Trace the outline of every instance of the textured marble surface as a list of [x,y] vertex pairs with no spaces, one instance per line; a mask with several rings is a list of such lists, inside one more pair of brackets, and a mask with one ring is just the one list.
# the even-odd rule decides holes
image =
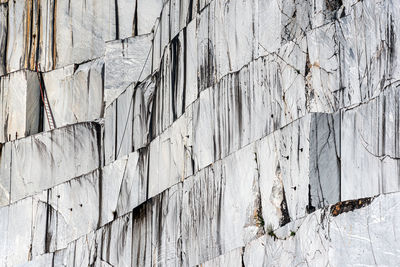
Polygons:
[[101,146],[101,126],[96,123],[81,123],[30,136],[26,138],[7,143],[5,147],[11,146],[7,149],[2,149],[1,154],[2,162],[1,167],[2,181],[7,182],[7,176],[11,192],[11,202],[26,197],[78,176],[89,172],[97,168],[102,165]]
[[[43,74],[43,79],[49,102],[54,118],[57,127],[60,127],[80,122],[95,120],[103,116],[104,108],[104,63],[104,59],[98,59],[84,64],[76,64],[52,71]],[[49,129],[47,120],[45,118],[44,123],[45,130]]]
[[0,77],[0,96],[1,100],[0,105],[1,112],[0,119],[2,126],[0,129],[0,142],[3,143],[34,134],[39,131],[40,121],[40,96],[39,81],[36,73],[26,70],[22,70]]
[[25,68],[35,69],[35,62],[41,64],[41,69],[47,71],[76,63],[80,63],[103,56],[106,48],[105,42],[113,40],[126,38],[140,34],[146,34],[152,31],[154,22],[161,12],[162,0],[154,0],[150,1],[140,0],[131,1],[125,0],[99,0],[57,1],[52,0],[40,1],[33,1],[17,0],[1,2],[0,23],[0,41],[3,45],[0,52],[5,58],[1,69],[0,75]]
[[[397,236],[399,189],[399,70],[400,6],[394,0],[311,0],[100,0],[54,1],[0,0],[0,120],[3,126],[0,130],[0,266],[376,266],[395,266],[400,264]],[[56,129],[50,130],[43,112],[36,69],[37,62],[56,123]]]
[[150,34],[110,42],[106,44],[105,61],[105,83],[106,101],[109,102],[113,101],[115,97],[115,92],[120,93],[132,84],[138,81],[142,81],[151,73],[151,61],[152,35]]

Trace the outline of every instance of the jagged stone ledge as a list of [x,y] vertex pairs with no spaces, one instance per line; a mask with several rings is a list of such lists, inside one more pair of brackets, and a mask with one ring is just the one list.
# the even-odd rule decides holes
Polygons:
[[291,266],[302,264],[306,264],[314,266],[323,266],[330,265],[334,266],[355,265],[384,265],[389,266],[396,265],[399,260],[399,245],[396,239],[398,232],[396,225],[399,209],[400,193],[383,194],[372,198],[354,200],[349,202],[356,203],[347,212],[336,215],[332,213],[341,203],[318,210],[302,219],[291,223],[281,228],[272,230],[267,234],[249,243],[244,247],[238,248],[203,264],[200,266],[215,266],[221,263],[229,263],[229,266],[266,266],[264,265]]
[[[69,244],[68,248],[38,256],[31,261],[21,266],[28,266],[46,262],[48,266],[71,265],[79,263],[86,265],[97,264],[149,266],[156,264],[214,266],[219,265],[228,266],[263,266],[267,263],[287,266],[306,263],[313,265],[326,264],[340,265],[350,263],[357,264],[362,263],[368,265],[393,265],[399,260],[396,252],[399,248],[396,239],[397,233],[395,221],[399,213],[398,209],[399,205],[392,205],[400,200],[400,192],[383,194],[371,198],[354,200],[346,202],[356,203],[363,202],[363,205],[354,205],[345,212],[336,215],[331,212],[341,203],[325,207],[297,220],[277,229],[269,228],[267,232],[261,235],[254,235],[242,245],[234,244],[228,248],[218,246],[214,248],[206,247],[212,239],[206,240],[188,240],[197,237],[185,235],[194,221],[188,223],[187,219],[174,217],[167,218],[169,213],[168,208],[163,207],[164,199],[156,197],[152,204],[153,208],[162,210],[152,213],[152,207],[147,203],[136,209],[132,213],[117,219],[111,223],[96,231]],[[164,196],[173,200],[173,213],[180,204],[174,195],[180,193],[176,191]],[[167,237],[176,239],[162,244],[158,242]],[[160,218],[159,211],[166,211],[165,218]],[[160,231],[169,231],[161,237],[157,237]],[[161,229],[153,224],[163,222]],[[392,229],[394,233],[388,234],[386,229]],[[138,254],[131,254],[136,248]],[[203,227],[212,231],[213,227]],[[202,223],[212,222],[205,219]],[[229,226],[234,228],[235,221]],[[180,219],[180,226],[175,226]],[[215,233],[210,231],[210,237]],[[382,234],[387,237],[382,239]],[[147,246],[151,246],[151,252]],[[214,254],[209,253],[214,250]]]

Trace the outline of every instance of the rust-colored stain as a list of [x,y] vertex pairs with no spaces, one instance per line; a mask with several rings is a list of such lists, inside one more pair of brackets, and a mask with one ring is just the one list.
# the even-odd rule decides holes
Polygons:
[[355,209],[359,209],[363,207],[367,206],[372,202],[373,198],[361,198],[363,199],[345,201],[343,202],[339,202],[336,204],[331,206],[331,208],[330,212],[332,216],[338,216],[339,214],[355,210]]
[[29,66],[29,54],[31,37],[32,25],[32,8],[33,10],[32,3],[33,5],[32,0],[27,0],[25,6],[25,8],[26,16],[24,16],[25,20],[25,29],[24,27],[25,38],[24,47],[25,45],[24,62],[24,68],[28,68]]

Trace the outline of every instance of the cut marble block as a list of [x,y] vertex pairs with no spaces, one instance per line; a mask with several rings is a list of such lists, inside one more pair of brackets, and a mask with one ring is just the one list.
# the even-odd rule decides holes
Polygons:
[[153,197],[173,185],[183,180],[187,177],[193,174],[192,149],[192,111],[190,106],[184,114],[176,121],[164,132],[155,138],[149,145],[150,150],[149,161],[149,182],[148,186],[149,197]]
[[210,4],[215,6],[214,11],[215,21],[214,28],[215,39],[214,43],[215,47],[215,56],[217,72],[216,75],[218,80],[223,76],[230,72],[238,71],[242,67],[254,59],[254,50],[255,52],[258,45],[255,37],[254,26],[256,22],[255,15],[257,8],[255,8],[257,0],[235,0],[227,2],[219,1],[214,1]]
[[200,265],[206,267],[221,266],[242,267],[243,267],[242,262],[243,252],[244,254],[243,248],[238,248],[215,258]]
[[25,70],[16,72],[0,77],[0,95],[1,101],[0,106],[1,110],[0,119],[1,125],[3,125],[0,129],[0,142],[2,143],[37,133],[39,131],[40,117],[40,108],[41,104],[39,82],[37,74],[33,72]]
[[181,248],[183,241],[181,229],[182,218],[181,213],[183,208],[182,193],[183,193],[182,184],[179,184],[170,188],[161,194],[155,197],[151,206],[152,213],[151,214],[151,238],[152,264],[160,266],[181,266],[183,252]]
[[4,206],[10,203],[11,183],[10,176],[11,178],[11,165],[10,165],[12,154],[11,156],[11,152],[12,146],[10,142],[3,144],[0,145],[0,155],[1,153],[0,162],[0,171],[1,169],[0,176],[0,206]]
[[160,56],[163,57],[164,51],[171,39],[170,30],[170,7],[169,9],[170,4],[168,0],[167,3],[166,1],[164,7],[162,10],[158,28],[160,31]]
[[310,182],[309,161],[312,156],[309,152],[310,144],[311,140],[309,139],[311,122],[311,116],[309,115],[299,120],[294,122],[281,130],[280,145],[280,163],[277,175],[281,175],[284,188],[287,207],[288,217],[294,220],[305,216],[307,212],[307,207],[309,204],[309,187]]
[[196,27],[196,20],[194,19],[187,25],[186,32],[186,44],[184,48],[186,56],[185,67],[185,86],[186,84],[185,91],[185,102],[186,108],[195,101],[198,97],[197,72],[197,50]]
[[[79,65],[72,65],[59,69],[45,73],[43,75],[44,82],[50,105],[56,126],[61,127],[70,124],[86,121],[92,121],[102,117],[104,110],[103,104],[104,80],[104,63],[103,59],[100,59]],[[46,131],[48,129],[48,124],[45,113],[43,120]]]
[[151,123],[153,107],[153,100],[156,88],[153,76],[142,83],[138,85],[134,94],[133,99],[133,132],[132,136],[133,140],[133,146],[135,150],[146,147],[149,144],[151,136]]
[[93,265],[94,267],[97,259],[97,266],[106,266],[106,262],[102,262],[100,256],[98,260],[96,255],[100,255],[101,252],[97,245],[97,239],[101,240],[99,236],[101,234],[96,232],[92,232],[87,235],[83,238],[81,238],[69,244],[67,248],[63,250],[55,251],[53,258],[53,262],[54,266],[88,266]]
[[308,49],[308,70],[307,74],[309,110],[317,112],[331,112],[344,107],[354,106],[368,101],[377,96],[393,82],[400,79],[400,58],[394,47],[399,42],[400,20],[400,8],[389,1],[376,2],[368,0],[356,3],[350,8],[347,15],[338,19],[333,23],[328,24],[307,33]]
[[150,140],[152,112],[153,106],[153,97],[155,93],[155,83],[152,76],[139,85],[131,85],[114,101],[105,109],[105,124],[104,142],[105,164],[108,164],[117,159],[126,155],[131,152],[147,146]]
[[132,218],[132,214],[129,214],[122,217],[116,219],[110,224],[106,226],[97,233],[97,242],[101,243],[101,253],[100,259],[109,265],[114,266],[131,266],[132,259],[134,259],[132,251],[132,245],[133,233],[132,224],[133,226]]
[[110,12],[110,8],[114,8],[114,1],[106,0],[91,0],[87,1],[79,0],[70,2],[62,1],[58,1],[55,7],[55,11],[53,19],[55,22],[53,40],[54,51],[53,52],[53,68],[58,68],[75,63],[80,63],[85,61],[103,56],[105,51],[105,45],[104,41],[113,39],[115,30],[112,24],[114,21],[114,13]]
[[152,44],[153,48],[152,49],[152,74],[153,74],[159,70],[160,66],[161,58],[164,52],[164,49],[161,49],[161,26],[162,28],[161,21],[161,17],[156,20],[153,34],[154,36]]
[[311,29],[311,19],[310,19],[312,11],[311,6],[311,1],[293,0],[285,1],[287,0],[278,0],[278,7],[281,13],[281,20],[280,24],[281,32],[281,43],[283,44],[287,42],[295,40],[302,37],[305,33]]
[[[54,252],[68,248],[71,244],[114,220],[119,216],[129,213],[146,200],[147,188],[147,153],[131,153],[128,158],[117,161],[113,164],[76,178],[70,180],[38,194],[33,197],[29,197],[5,207],[0,208],[0,213],[6,212],[5,217],[8,221],[15,220],[25,215],[19,210],[13,213],[7,212],[10,207],[29,206],[30,212],[34,212],[26,225],[33,226],[28,230],[30,238],[22,241],[18,245],[28,247],[31,259],[39,257],[45,253]],[[0,227],[0,236],[6,235],[8,230]],[[0,248],[8,242],[6,238],[0,240]],[[0,249],[5,256],[10,257],[11,252]],[[105,226],[102,231],[108,231],[109,226]],[[112,239],[119,239],[119,236],[112,235]],[[102,236],[109,237],[108,233]],[[114,227],[115,221],[111,226]]]
[[36,217],[45,214],[43,211],[45,206],[37,199],[30,197],[5,207],[0,208],[1,221],[0,222],[0,265],[5,266],[16,266],[32,259],[32,252],[31,241],[34,234],[34,222]]
[[[234,171],[234,166],[248,159],[242,152],[241,156],[233,156],[225,162],[220,162],[209,168],[168,189],[133,211],[133,246],[140,255],[134,259],[144,265],[150,264],[146,256],[152,258],[151,263],[159,265],[193,265],[207,260],[233,249],[238,244],[243,244],[254,238],[262,230],[257,225],[254,213],[259,208],[257,200],[257,182],[256,163],[254,159],[250,159],[253,163],[239,172]],[[240,233],[241,239],[235,239],[233,233]],[[144,251],[143,247],[150,247]],[[241,203],[238,207],[235,203]],[[207,235],[207,239],[201,238]]]
[[[48,247],[46,252],[53,252],[60,249],[66,248],[69,243],[88,233],[97,229],[100,224],[100,216],[101,202],[99,201],[101,192],[100,186],[101,172],[97,169],[96,171],[69,181],[48,190],[47,199],[42,199],[48,204],[47,211],[48,215],[42,223],[46,226],[46,243]],[[41,240],[43,245],[44,240]],[[35,247],[32,248],[35,252]]]
[[153,258],[152,235],[151,237],[152,225],[153,221],[151,215],[153,211],[151,205],[144,204],[133,210],[132,215],[133,219],[132,242],[132,249],[135,253],[135,255],[132,259],[132,266],[143,266],[148,267],[152,266]]
[[[247,158],[253,158],[257,163],[259,177],[261,202],[264,207],[260,213],[266,225],[270,225],[275,228],[288,222],[306,216],[309,212],[340,200],[340,121],[339,114],[334,115],[317,113],[305,116],[249,145],[244,148],[232,153],[234,155],[243,150],[247,150],[248,146],[252,147],[252,153],[247,153]],[[201,143],[196,142],[196,135],[194,136],[193,151],[195,156],[199,156],[204,161],[209,159],[212,165],[216,160],[213,155],[208,153],[214,147],[214,143],[207,143],[207,131],[199,135],[204,139]],[[204,109],[208,111],[212,109],[208,108]],[[204,166],[209,165],[204,162]]]
[[[0,0],[0,58],[3,59],[5,58],[6,53],[7,33],[8,27],[7,25],[8,7],[7,3],[3,4]],[[3,60],[0,63],[0,76],[4,75],[6,72],[6,62]]]
[[[31,1],[17,0],[1,5],[0,18],[0,43],[8,43],[1,48],[0,54],[6,53],[5,71],[0,69],[0,74],[4,74],[4,71],[11,72],[25,68],[34,69],[37,60],[42,71],[47,71],[76,63],[80,63],[103,56],[105,51],[105,41],[125,38],[135,35],[138,30],[142,34],[151,32],[154,20],[158,17],[161,10],[161,1],[153,0],[152,8],[144,7],[141,0],[137,6],[136,1],[124,0],[95,0],[85,1],[81,0],[70,2],[58,2],[49,0],[41,1]],[[139,8],[142,12],[140,16],[135,17]],[[147,17],[142,17],[148,11]],[[7,5],[8,7],[8,22],[7,19]]]
[[[150,33],[152,30],[154,25],[156,25],[156,19],[160,17],[164,4],[162,3],[166,1],[160,0],[137,0],[137,34],[140,35]],[[165,6],[169,6],[168,2]]]
[[[128,264],[132,261],[139,266],[149,266],[153,263],[159,265],[191,265],[206,261],[221,254],[225,253],[254,239],[262,231],[257,224],[253,213],[259,208],[257,200],[257,178],[255,161],[241,172],[236,173],[233,167],[247,159],[243,153],[239,158],[235,156],[223,163],[217,163],[215,167],[203,171],[185,181],[174,186],[135,209],[131,213],[118,218],[96,231],[88,234],[69,244],[66,249],[56,251],[54,255],[54,262],[59,264],[63,263],[82,262],[89,265],[99,261],[113,265]],[[209,237],[206,241],[197,233],[203,233]],[[233,233],[241,235],[240,239],[235,239]]]
[[[115,24],[115,38],[107,39],[107,41],[115,39],[124,39],[135,35],[135,12],[138,7],[138,1],[130,0],[108,0],[111,5],[113,5],[114,10],[109,11],[111,14],[115,9],[115,16],[114,14]],[[151,27],[148,31],[143,33],[148,33],[151,31]]]
[[378,2],[369,0],[358,3],[354,6],[350,15],[339,20],[336,23],[338,38],[340,77],[341,87],[340,96],[341,106],[348,106],[367,101],[372,98],[377,96],[388,84],[400,78],[400,58],[394,47],[400,40],[400,7],[396,4],[389,1]]
[[193,21],[196,15],[197,11],[197,1],[195,0],[191,0],[185,1],[181,0],[180,2],[180,6],[179,25],[180,30],[184,29],[187,25]]
[[16,0],[8,3],[9,10],[8,17],[7,58],[6,57],[7,73],[25,68],[34,69],[37,59],[42,71],[43,70],[47,71],[53,69],[99,57],[104,54],[104,41],[108,39],[110,35],[114,35],[115,30],[115,26],[110,26],[109,22],[115,20],[109,16],[110,0],[94,1],[89,1],[57,2],[48,0],[39,2],[33,1]]
[[[31,9],[34,7],[23,0],[16,1],[8,1],[8,14],[6,44],[6,56],[4,64],[6,64],[6,73],[13,72],[22,69],[27,68],[29,61],[34,57],[29,53],[29,49],[33,42],[37,42],[37,38],[29,39],[27,37],[30,32],[30,28],[32,20],[27,16],[32,17]],[[37,5],[35,5],[36,9],[37,12]],[[37,26],[35,21],[35,27]]]
[[126,214],[147,200],[147,191],[148,183],[147,179],[148,165],[148,153],[146,149],[132,153],[104,167],[102,171],[101,196],[101,219],[99,223],[102,225],[109,223],[117,217]]
[[169,127],[177,117],[176,102],[181,101],[183,99],[178,99],[176,95],[173,95],[172,90],[173,86],[171,80],[171,47],[167,45],[164,55],[162,59],[158,76],[156,82],[156,90],[154,96],[153,110],[151,115],[153,119],[151,127],[152,127],[152,134],[151,139],[159,135]]
[[367,103],[351,109],[342,111],[341,114],[342,125],[341,130],[341,155],[342,153],[341,174],[342,179],[341,186],[341,190],[342,200],[354,199],[364,197],[370,197],[382,193],[395,192],[400,190],[399,179],[400,172],[399,165],[400,152],[399,145],[399,115],[400,107],[399,103],[400,91],[400,86],[398,83],[390,86],[376,98],[371,100]]
[[257,4],[258,8],[256,11],[257,24],[256,25],[257,33],[256,40],[258,40],[257,48],[258,56],[265,55],[266,53],[270,53],[276,51],[280,48],[282,39],[281,32],[281,27],[276,25],[281,25],[282,16],[285,15],[280,11],[281,1],[271,0],[257,0]]
[[340,124],[339,115],[317,114],[308,115],[286,126],[280,130],[263,138],[255,143],[255,152],[259,170],[261,199],[263,208],[262,213],[266,226],[276,228],[289,222],[303,217],[314,210],[339,201],[340,193],[340,157],[339,148]]
[[133,126],[132,128],[133,120],[133,115],[134,115],[132,107],[133,105],[133,96],[136,86],[131,85],[120,95],[114,103],[116,106],[116,139],[115,143],[116,159],[133,151],[132,140]]
[[217,162],[197,173],[194,178],[185,180],[183,186],[182,223],[182,249],[184,253],[184,266],[191,266],[201,263],[241,246],[263,233],[262,223],[260,219],[261,205],[260,201],[257,165],[252,146],[237,152],[225,159]]
[[255,22],[254,27],[256,39],[256,43],[258,43],[255,52],[259,56],[275,52],[283,45],[291,41],[295,43],[303,38],[308,32],[331,22],[338,18],[346,15],[352,9],[351,5],[343,9],[341,0],[319,0],[313,1],[291,0],[257,0],[256,5]]
[[144,35],[133,37],[122,40],[111,41],[106,44],[105,59],[105,97],[106,103],[110,103],[117,96],[130,85],[136,83],[136,82],[145,80],[151,73],[152,57],[152,52],[151,54],[153,34]]
[[273,232],[274,236],[264,236],[252,242],[245,247],[243,259],[244,266],[263,266],[267,264],[273,266],[294,266],[306,263],[311,266],[348,266],[361,265],[370,266],[374,265],[381,266],[393,266],[399,262],[399,244],[396,238],[398,231],[397,223],[399,214],[399,206],[400,197],[399,193],[380,196],[373,200],[367,199],[357,200],[350,203],[343,202],[338,204],[343,205],[349,211],[336,215],[332,212],[338,205],[333,206],[329,209],[323,209],[309,215],[303,220],[293,223]]
[[[71,243],[109,223],[119,216],[129,213],[146,200],[147,188],[147,153],[146,151],[139,153],[132,153],[127,158],[118,160],[113,164],[106,166],[102,169],[98,169],[90,173],[70,180],[38,194],[18,201],[9,206],[0,208],[0,213],[10,207],[25,205],[29,199],[29,204],[34,212],[27,225],[33,225],[30,234],[31,238],[21,241],[20,245],[30,247],[30,258],[39,257],[45,253],[53,252],[68,248]],[[7,216],[7,220],[16,220],[21,217],[22,213],[16,212]],[[0,227],[0,236],[8,233]],[[7,241],[2,239],[0,243],[0,247]],[[12,255],[6,251],[4,255]]]
[[309,194],[311,203],[309,208],[314,207],[318,209],[337,202],[341,200],[340,188],[342,183],[341,172],[343,162],[341,150],[341,133],[343,129],[340,112],[332,114],[318,113],[313,114],[310,127],[310,133],[309,137],[310,141],[309,148],[310,160],[309,164],[310,172],[310,190]]
[[54,252],[54,265],[57,266],[145,266],[151,266],[152,259],[151,248],[152,250],[151,237],[151,205],[146,205],[135,213],[131,213],[115,219],[112,223],[106,225],[95,232],[93,232],[69,244],[68,248]]
[[336,96],[340,90],[339,63],[337,60],[337,40],[335,23],[331,23],[320,27],[307,33],[307,41],[308,47],[306,80],[307,84],[307,105],[310,112],[333,112],[338,109],[339,101]]
[[[288,43],[276,54],[272,54],[258,59],[250,63],[238,72],[226,75],[214,86],[202,91],[198,100],[194,102],[193,108],[194,150],[196,169],[200,169],[250,143],[272,132],[305,115],[306,107],[304,74],[306,61],[305,54],[295,43]],[[305,46],[305,39],[301,44]]]
[[152,113],[153,118],[152,123],[152,137],[157,136],[167,129],[171,124],[185,112],[186,104],[186,78],[185,74],[187,57],[185,49],[186,39],[186,33],[184,31],[174,38],[166,48],[164,55],[162,59],[159,72],[156,81],[156,88],[154,106]]
[[80,123],[27,137],[10,143],[11,148],[2,150],[1,159],[11,159],[7,162],[2,163],[0,173],[2,173],[2,182],[7,180],[6,175],[11,182],[11,202],[15,201],[66,181],[92,171],[100,167],[102,163],[101,148],[101,125],[94,123]]
[[198,84],[199,92],[207,88],[208,88],[214,84],[216,80],[215,49],[213,41],[215,36],[214,33],[214,5],[209,5],[196,17],[197,23],[196,21],[197,27],[196,31],[197,43],[197,68]]
[[171,40],[174,39],[175,36],[177,36],[180,30],[180,9],[182,0],[169,0],[169,7],[170,27],[170,36]]
[[22,264],[18,265],[18,267],[29,267],[46,266],[52,266],[53,263],[54,265],[53,257],[55,256],[51,253],[47,253],[37,257],[31,261],[26,262]]

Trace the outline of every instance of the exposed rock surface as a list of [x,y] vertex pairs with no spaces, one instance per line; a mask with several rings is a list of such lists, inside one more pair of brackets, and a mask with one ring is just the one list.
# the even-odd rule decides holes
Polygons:
[[0,246],[0,266],[373,266],[399,266],[400,176],[400,5],[394,0],[120,0],[0,0]]

